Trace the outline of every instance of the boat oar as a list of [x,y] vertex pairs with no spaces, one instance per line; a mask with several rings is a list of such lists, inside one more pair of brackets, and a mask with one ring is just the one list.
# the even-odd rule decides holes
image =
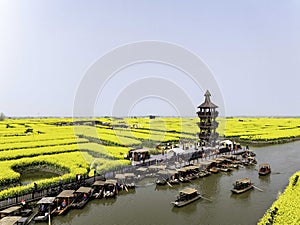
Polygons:
[[263,192],[263,190],[253,185],[254,188],[262,192]]
[[200,197],[211,202],[212,202],[212,200],[203,196],[204,195],[200,195]]
[[123,181],[123,185],[124,187],[126,192],[128,192],[128,188],[127,188],[125,183]]
[[173,187],[164,177],[163,178],[170,187]]

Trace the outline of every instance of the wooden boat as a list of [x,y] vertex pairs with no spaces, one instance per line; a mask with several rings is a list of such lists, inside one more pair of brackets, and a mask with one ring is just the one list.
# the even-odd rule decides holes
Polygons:
[[124,173],[125,177],[126,177],[125,182],[126,187],[129,189],[135,189],[136,185],[134,180],[135,176],[135,174],[133,173]]
[[254,188],[253,182],[252,184],[249,178],[243,178],[245,179],[240,179],[236,181],[233,185],[234,186],[232,190],[231,188],[232,193],[236,194],[240,194],[245,192],[249,190]]
[[95,181],[92,185],[93,190],[92,193],[92,197],[95,198],[102,198],[103,196],[104,191],[104,187],[105,181],[99,180],[101,181]]
[[264,164],[260,164],[259,167],[259,172],[258,172],[260,176],[264,176],[270,174],[271,172],[271,168],[269,164],[265,163]]
[[201,198],[202,196],[198,193],[197,189],[193,188],[186,188],[182,190],[181,190],[178,196],[177,195],[177,199],[173,202],[171,203],[176,207],[181,207],[191,203]]
[[210,175],[212,173],[206,170],[203,170],[198,173],[199,178],[202,178]]
[[105,198],[114,197],[117,195],[118,191],[118,185],[117,180],[106,180],[104,186],[104,195],[103,195]]
[[7,216],[1,219],[0,220],[0,224],[3,225],[12,225],[21,224],[25,224],[19,221],[23,218],[20,216]]
[[209,172],[217,174],[215,173],[217,173],[221,170],[220,169],[216,167],[213,167],[209,169]]
[[89,200],[92,194],[92,188],[88,187],[80,187],[79,189],[74,192],[75,198],[72,204],[72,207],[75,208],[83,208]]
[[124,190],[128,191],[128,189],[135,189],[135,184],[134,180],[135,176],[134,173],[126,173],[122,174],[116,174],[115,177],[118,181],[118,184],[120,184],[119,188],[120,190]]
[[0,211],[0,220],[2,217],[13,216],[20,216],[21,214],[22,207],[20,206],[14,206],[10,207]]
[[170,176],[168,182],[172,185],[181,183],[179,181],[179,175],[176,170],[169,170],[169,172]]
[[219,169],[221,170],[219,171],[226,172],[231,172],[232,171],[232,167],[231,169],[230,166],[226,164],[221,164],[223,165],[220,165]]
[[188,170],[184,167],[182,168],[181,168],[177,170],[179,177],[178,176],[179,181],[185,183],[190,181],[190,180],[187,175],[188,175],[188,171],[187,173]]
[[55,206],[55,204],[54,206],[55,197],[45,197],[43,198],[37,202],[37,204],[39,208],[37,213],[34,217],[33,220],[36,221],[46,221],[50,218],[49,217]]
[[57,196],[55,200],[56,202],[56,208],[50,213],[57,215],[61,215],[67,212],[70,208],[75,198],[74,197],[74,191],[76,190],[64,190]]
[[257,163],[256,159],[253,157],[248,157],[242,160],[242,164],[245,166],[250,166],[258,164]]
[[243,159],[244,158],[251,157],[253,157],[257,155],[251,150],[246,150],[245,153],[242,154]]

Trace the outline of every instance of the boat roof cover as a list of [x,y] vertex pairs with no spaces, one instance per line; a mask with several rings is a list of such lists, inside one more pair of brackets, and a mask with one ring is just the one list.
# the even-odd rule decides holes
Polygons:
[[18,206],[12,206],[14,207],[10,207],[1,211],[0,210],[0,214],[9,214],[15,211],[20,209],[22,207]]
[[243,179],[239,179],[235,182],[240,183],[249,183],[250,181],[250,179],[249,178],[245,178]]
[[37,204],[52,204],[54,202],[55,198],[56,197],[46,197],[42,198],[39,202],[38,200]]
[[207,166],[211,165],[211,162],[207,161],[204,161],[200,163],[203,164],[201,165]]
[[124,173],[125,177],[135,177],[135,174],[133,173]]
[[63,198],[72,197],[74,192],[76,191],[74,190],[64,190],[57,196],[59,198]]
[[270,164],[266,163],[263,163],[258,166],[260,167],[270,167]]
[[117,179],[125,179],[127,177],[123,174],[116,174],[115,177]]
[[143,172],[147,170],[149,168],[143,167],[141,167],[136,170],[138,171],[143,171]]
[[76,193],[89,193],[92,189],[93,188],[87,187],[80,187],[77,191],[76,189]]
[[102,181],[98,180],[100,181],[95,181],[93,184],[93,186],[101,186],[105,184],[105,181]]
[[195,165],[190,165],[192,166],[187,167],[192,170],[199,169],[199,166]]
[[117,182],[117,180],[109,179],[111,180],[107,180],[106,179],[105,184],[116,184]]
[[166,167],[166,165],[151,165],[147,168],[152,169],[164,170]]
[[185,172],[190,169],[186,168],[188,167],[183,167],[177,170],[179,172]]
[[0,225],[13,225],[17,222],[23,217],[20,216],[9,216],[2,218],[0,221]]
[[186,188],[182,190],[181,189],[180,193],[187,194],[191,194],[198,191],[196,190],[198,189],[192,188]]

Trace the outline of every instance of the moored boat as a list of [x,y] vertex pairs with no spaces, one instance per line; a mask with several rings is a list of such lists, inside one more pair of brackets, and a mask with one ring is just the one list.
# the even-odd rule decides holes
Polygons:
[[181,190],[178,196],[177,195],[177,199],[173,202],[171,203],[176,207],[181,207],[191,203],[201,198],[202,196],[198,193],[197,189],[193,188],[186,188],[182,190]]
[[217,174],[215,173],[217,173],[221,170],[219,169],[221,168],[213,167],[209,169],[209,172]]
[[76,196],[72,204],[72,207],[77,208],[83,208],[89,200],[92,194],[92,188],[88,187],[80,187],[79,189],[74,192],[75,197]]
[[100,181],[95,181],[92,186],[93,190],[92,194],[93,198],[102,198],[103,196],[104,191],[104,187],[105,181],[99,180]]
[[47,221],[53,210],[55,206],[54,204],[55,198],[56,197],[45,197],[38,201],[37,204],[39,208],[37,214],[34,216],[33,220],[36,221]]
[[253,182],[252,184],[249,178],[243,178],[245,179],[240,179],[236,181],[233,185],[234,186],[232,190],[231,188],[232,193],[236,194],[240,194],[245,192],[249,190],[254,188]]
[[118,185],[117,180],[106,180],[104,186],[104,196],[105,198],[114,197],[117,195],[118,191]]
[[259,167],[259,172],[258,172],[260,176],[264,176],[269,174],[271,173],[271,169],[270,164],[264,163],[262,164],[260,164]]
[[52,215],[53,214],[61,215],[67,212],[70,208],[74,200],[74,191],[76,190],[64,190],[56,197],[55,202],[56,200],[56,208],[52,211]]

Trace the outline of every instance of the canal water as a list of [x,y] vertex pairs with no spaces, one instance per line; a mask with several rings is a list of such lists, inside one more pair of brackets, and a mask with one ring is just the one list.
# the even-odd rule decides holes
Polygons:
[[[54,217],[52,221],[52,225],[99,225],[101,224],[108,225],[181,225],[185,224],[192,225],[245,225],[256,224],[277,197],[278,193],[282,192],[288,183],[289,177],[295,172],[300,169],[300,142],[296,142],[281,145],[269,146],[255,148],[251,148],[256,152],[258,163],[271,163],[272,173],[268,176],[262,178],[258,177],[258,166],[241,168],[228,174],[224,173],[217,174],[185,184],[181,184],[173,187],[164,187],[156,188],[155,179],[149,179],[141,181],[134,192],[124,192],[115,199],[97,199],[90,202],[81,210],[72,210],[65,216]],[[183,187],[195,187],[207,198],[212,201],[201,199],[195,202],[182,208],[173,208],[170,202],[175,200],[177,194]],[[230,190],[235,180],[241,178],[249,177],[263,192],[255,189],[239,195],[233,195]]]

